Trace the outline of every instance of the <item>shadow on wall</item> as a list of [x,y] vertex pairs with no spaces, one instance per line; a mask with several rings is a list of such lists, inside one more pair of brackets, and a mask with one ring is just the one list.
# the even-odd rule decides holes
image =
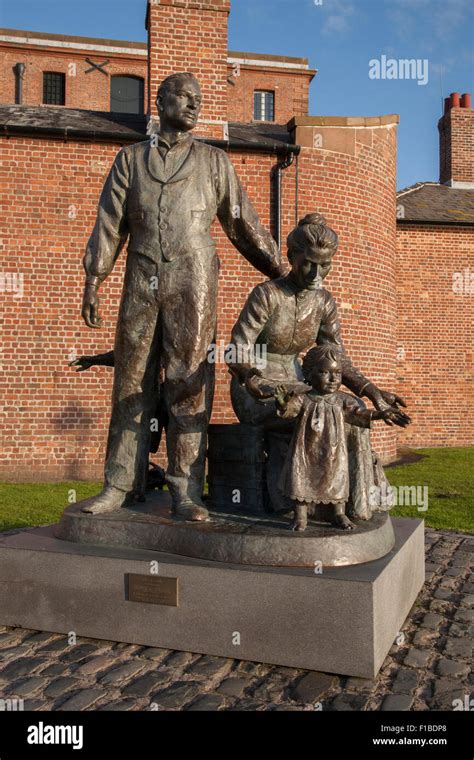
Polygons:
[[[52,428],[60,434],[59,447],[65,451],[60,455],[64,458],[64,479],[83,479],[91,476],[90,467],[87,460],[90,455],[91,437],[90,433],[98,426],[99,415],[91,413],[79,402],[69,404],[57,414],[51,417]],[[97,436],[93,435],[93,442],[97,443]],[[85,448],[87,452],[82,454]]]

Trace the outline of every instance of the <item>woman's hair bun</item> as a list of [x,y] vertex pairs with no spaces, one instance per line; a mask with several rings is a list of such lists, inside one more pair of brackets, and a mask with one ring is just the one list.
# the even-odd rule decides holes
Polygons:
[[307,215],[298,221],[298,226],[311,225],[322,225],[327,226],[326,220],[324,216],[318,212],[317,212],[307,214]]

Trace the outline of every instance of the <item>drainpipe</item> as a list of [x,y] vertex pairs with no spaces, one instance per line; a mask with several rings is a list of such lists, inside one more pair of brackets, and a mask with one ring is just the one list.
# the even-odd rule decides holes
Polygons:
[[[282,172],[292,164],[296,155],[299,153],[299,146],[292,146],[292,150],[288,152],[284,158],[275,165],[273,171],[276,176],[276,226],[275,224],[277,236],[276,241],[279,249],[281,252],[281,239],[282,217]],[[297,217],[297,197],[296,199],[296,219]]]
[[15,83],[15,104],[22,104],[23,96],[23,80],[26,67],[25,63],[16,63],[14,67],[13,67],[15,75],[16,82]]

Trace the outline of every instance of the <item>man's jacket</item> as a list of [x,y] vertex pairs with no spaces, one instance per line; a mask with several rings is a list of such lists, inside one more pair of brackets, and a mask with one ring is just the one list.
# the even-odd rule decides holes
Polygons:
[[209,230],[216,215],[229,239],[249,262],[267,277],[273,278],[280,273],[281,258],[275,240],[261,224],[256,212],[242,187],[232,164],[224,151],[195,140],[187,133],[181,140],[170,148],[164,158],[155,141],[149,140],[123,148],[118,154],[104,186],[99,203],[96,223],[86,249],[84,265],[87,274],[103,280],[107,277],[128,237],[128,254],[141,253],[156,262],[169,261],[191,254],[198,255],[199,250],[215,246]]

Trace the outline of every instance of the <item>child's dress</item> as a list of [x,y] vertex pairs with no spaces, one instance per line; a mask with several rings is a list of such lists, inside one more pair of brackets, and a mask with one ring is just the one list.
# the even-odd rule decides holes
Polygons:
[[355,397],[340,391],[325,395],[319,395],[315,391],[291,397],[285,410],[277,413],[282,417],[287,418],[298,417],[279,482],[279,487],[286,497],[296,501],[323,503],[346,502],[349,497],[349,471],[348,454],[344,424],[346,422],[362,427],[371,428],[371,411],[361,408]]

